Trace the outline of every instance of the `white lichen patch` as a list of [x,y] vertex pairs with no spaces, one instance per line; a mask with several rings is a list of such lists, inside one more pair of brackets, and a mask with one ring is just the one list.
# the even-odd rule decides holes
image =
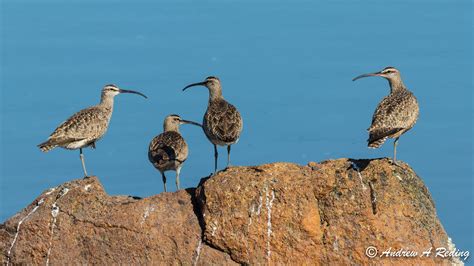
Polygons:
[[402,177],[397,173],[393,174],[401,181],[403,181]]
[[337,236],[336,235],[335,240],[333,244],[333,250],[336,252],[340,251],[339,250],[339,245]]
[[24,217],[19,221],[17,226],[15,235],[14,236],[13,240],[7,253],[7,261],[6,265],[9,265],[11,260],[11,252],[18,238],[18,237],[22,223],[26,221],[33,213],[37,211],[37,210],[44,202],[44,198],[41,198],[36,204],[36,206]]
[[247,227],[249,231],[249,228],[252,224],[252,213],[249,217],[249,222]]
[[360,172],[360,168],[355,162],[351,162],[351,167],[355,170],[357,171],[362,187],[363,190],[365,190],[368,188],[364,185],[363,181],[363,178]]
[[49,265],[50,253],[51,255],[54,234],[54,230],[56,226],[57,218],[59,214],[60,210],[60,208],[57,203],[57,202],[69,192],[69,188],[65,187],[58,193],[58,194],[54,203],[52,204],[51,209],[51,217],[52,215],[50,230],[50,237],[49,246],[46,257],[46,265]]
[[197,246],[195,250],[195,254],[193,260],[193,264],[194,266],[198,263],[202,247],[202,240],[203,239],[199,238],[199,241]]
[[267,185],[265,188],[266,203],[267,213],[267,245],[266,256],[267,260],[269,260],[271,255],[271,244],[272,224],[271,220],[272,218],[272,212],[273,202],[275,198],[275,194],[273,188],[271,191],[271,199],[269,193]]
[[263,202],[262,201],[262,195],[260,194],[258,201],[258,206],[254,203],[250,206],[249,213],[249,220],[248,227],[253,223],[252,218],[254,215],[258,216],[260,215]]
[[141,222],[140,224],[143,225],[143,224],[149,216],[151,212],[152,212],[156,209],[152,206],[147,206],[144,211]]
[[91,190],[91,186],[93,185],[90,184],[88,184],[84,186],[84,190],[88,192]]
[[59,213],[59,207],[55,204],[57,203],[54,203],[51,210],[51,214],[53,218],[56,218]]
[[54,188],[50,188],[45,194],[45,195],[49,195],[53,193],[57,188],[58,187],[52,187]]
[[69,188],[65,187],[60,191],[59,196],[57,200],[58,200],[64,196],[69,192]]
[[211,225],[211,230],[212,228],[211,235],[212,236],[214,236],[216,231],[217,231],[217,223],[215,222],[214,221]]

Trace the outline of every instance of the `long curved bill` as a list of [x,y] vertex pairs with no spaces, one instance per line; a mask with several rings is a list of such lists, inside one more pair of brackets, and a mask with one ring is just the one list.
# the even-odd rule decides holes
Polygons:
[[363,74],[356,77],[351,80],[354,81],[361,78],[375,76],[379,76],[380,74],[380,72],[376,72],[378,73],[373,73]]
[[183,89],[182,91],[184,91],[188,88],[195,86],[203,86],[207,83],[205,82],[197,82],[199,83],[195,83],[188,85],[184,88]]
[[129,93],[141,95],[143,97],[147,99],[147,96],[139,92],[131,90],[120,89],[120,91],[118,92],[123,93]]
[[181,124],[190,124],[195,125],[201,127],[202,127],[202,125],[198,123],[192,121],[186,120],[181,119],[181,121],[180,119]]

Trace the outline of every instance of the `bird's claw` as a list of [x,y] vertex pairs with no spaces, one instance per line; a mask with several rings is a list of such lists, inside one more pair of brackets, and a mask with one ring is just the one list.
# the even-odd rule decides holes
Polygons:
[[400,167],[402,167],[402,166],[397,160],[389,159],[389,161],[392,165]]
[[[389,162],[393,165],[399,167],[404,174],[407,174],[407,171],[406,170],[400,162],[396,160],[390,159],[389,158]],[[397,177],[401,180],[402,180],[401,177]]]

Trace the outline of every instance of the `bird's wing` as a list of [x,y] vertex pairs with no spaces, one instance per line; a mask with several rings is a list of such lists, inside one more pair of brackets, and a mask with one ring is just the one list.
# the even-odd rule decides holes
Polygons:
[[419,110],[417,101],[413,94],[407,91],[406,92],[387,96],[379,103],[372,117],[372,123],[369,129],[369,132],[374,132],[376,131],[381,132],[377,135],[383,135],[384,130],[386,136],[394,134],[393,130],[408,130],[415,124],[419,114]]
[[179,133],[169,131],[161,134],[156,137],[150,142],[148,156],[149,154],[149,159],[153,164],[162,165],[172,161],[176,160],[180,162],[184,162],[187,157],[187,144]]
[[221,101],[211,106],[209,112],[206,112],[206,116],[205,118],[209,128],[216,137],[224,142],[232,142],[236,141],[239,137],[243,126],[243,122],[240,114],[236,107],[229,103],[225,101]]
[[77,112],[55,129],[55,130],[50,136],[48,140],[52,143],[57,144],[63,144],[71,142],[90,138],[91,139],[99,138],[106,132],[110,116],[109,114],[100,108],[96,107],[91,107]]

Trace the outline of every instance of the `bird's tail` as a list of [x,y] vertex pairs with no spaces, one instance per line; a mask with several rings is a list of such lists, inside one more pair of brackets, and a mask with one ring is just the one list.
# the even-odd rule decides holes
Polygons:
[[383,145],[385,141],[386,141],[388,137],[382,137],[384,138],[376,139],[374,140],[369,138],[368,143],[368,147],[371,148],[378,148],[382,145]]
[[40,149],[43,152],[47,152],[55,148],[56,147],[58,146],[55,144],[50,143],[49,139],[48,141],[42,143],[38,145],[37,145]]
[[395,133],[396,134],[400,132],[401,128],[385,129],[387,128],[381,128],[377,129],[369,130],[369,132],[368,147],[373,148],[378,148],[382,145],[383,145],[386,140],[390,137],[393,137]]

